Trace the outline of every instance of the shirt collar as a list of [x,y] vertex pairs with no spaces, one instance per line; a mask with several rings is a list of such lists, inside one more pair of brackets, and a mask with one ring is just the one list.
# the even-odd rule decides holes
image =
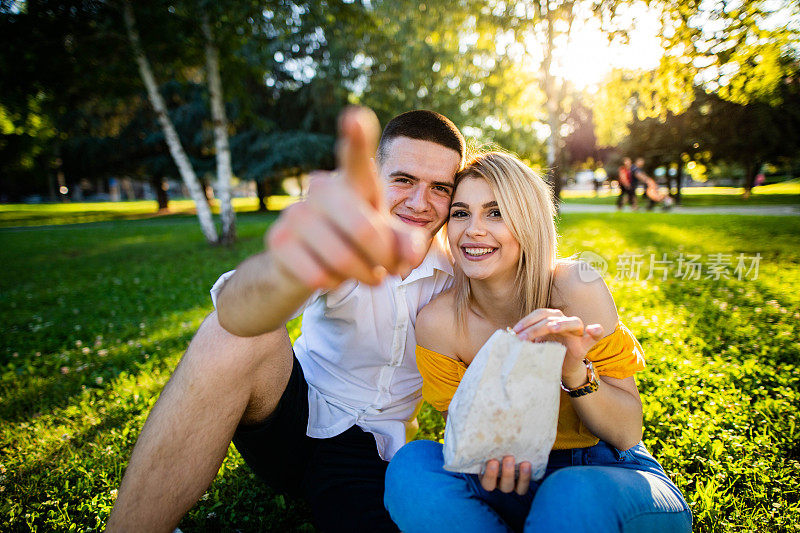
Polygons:
[[452,277],[454,273],[452,262],[448,249],[446,235],[443,227],[433,238],[429,249],[421,264],[414,269],[406,278],[399,283],[401,285],[409,284],[420,279],[433,276],[436,269]]

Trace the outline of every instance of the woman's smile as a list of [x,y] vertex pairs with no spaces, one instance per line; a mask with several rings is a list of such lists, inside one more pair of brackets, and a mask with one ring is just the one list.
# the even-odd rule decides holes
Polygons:
[[484,245],[469,243],[461,246],[462,252],[467,259],[473,261],[480,261],[485,259],[492,255],[497,249],[496,247],[488,247]]

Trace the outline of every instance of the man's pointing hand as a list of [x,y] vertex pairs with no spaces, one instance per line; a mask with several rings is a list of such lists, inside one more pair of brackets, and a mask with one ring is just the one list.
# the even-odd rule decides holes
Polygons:
[[375,285],[381,282],[387,273],[404,274],[420,262],[427,248],[426,236],[418,230],[413,230],[392,217],[384,205],[383,185],[373,159],[379,136],[379,126],[376,116],[368,109],[352,107],[345,110],[340,118],[337,148],[338,170],[331,176],[327,173],[316,173],[306,201],[296,203],[285,210],[266,235],[267,244],[275,261],[283,270],[309,289],[332,289],[348,278]]

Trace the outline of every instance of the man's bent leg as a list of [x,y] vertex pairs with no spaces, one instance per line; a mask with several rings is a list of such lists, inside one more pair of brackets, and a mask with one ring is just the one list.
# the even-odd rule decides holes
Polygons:
[[211,483],[219,468],[238,425],[256,423],[270,415],[278,403],[291,373],[293,359],[290,340],[285,329],[250,338],[236,337],[224,330],[217,321],[216,313],[212,313],[203,323],[149,415],[135,446],[120,488],[118,498],[107,525],[108,531],[171,531]]

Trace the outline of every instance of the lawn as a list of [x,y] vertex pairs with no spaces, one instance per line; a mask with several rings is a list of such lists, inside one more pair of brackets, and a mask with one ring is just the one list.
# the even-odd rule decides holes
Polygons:
[[[157,202],[153,200],[144,200],[112,202],[64,203],[36,204],[0,204],[0,227],[56,225],[122,220],[136,220],[169,217],[174,219],[177,215],[194,216],[194,201],[185,199],[169,201],[169,210],[165,213],[158,212]],[[232,203],[236,212],[252,212],[258,210],[258,202],[256,198],[235,198]],[[267,202],[268,209],[278,211],[296,199],[288,196],[271,196]],[[215,199],[211,203],[213,213],[219,213],[219,202]]]
[[[782,205],[800,205],[800,180],[791,180],[785,182],[767,185],[754,188],[749,198],[743,198],[743,189],[739,187],[691,187],[683,188],[681,205],[688,207]],[[562,191],[562,200],[568,203],[582,203],[612,205],[616,202],[619,193],[608,189],[603,189],[598,196],[593,190],[568,190]],[[640,186],[639,195],[644,190]]]
[[[232,249],[207,247],[193,216],[176,215],[75,225],[0,229],[5,274],[0,281],[0,305],[4,326],[0,349],[0,525],[9,531],[102,530],[134,442],[154,401],[211,305],[207,291],[217,276],[261,248],[263,232],[275,215],[244,213],[238,217],[240,241]],[[800,316],[800,218],[626,213],[566,215],[559,221],[562,256],[590,250],[608,262],[607,280],[615,296],[621,318],[640,337],[649,365],[638,377],[645,413],[645,443],[691,502],[696,531],[800,531],[800,494],[800,379],[798,327]],[[305,505],[272,492],[257,481],[231,448],[217,479],[180,525],[182,531],[313,531]],[[421,415],[421,438],[441,438],[443,426],[440,417],[426,406]],[[679,254],[688,259],[701,268],[701,280],[676,278]],[[660,262],[649,280],[651,253]],[[629,266],[641,264],[638,280]],[[736,270],[740,253],[746,270]],[[759,256],[757,276],[752,267]]]

